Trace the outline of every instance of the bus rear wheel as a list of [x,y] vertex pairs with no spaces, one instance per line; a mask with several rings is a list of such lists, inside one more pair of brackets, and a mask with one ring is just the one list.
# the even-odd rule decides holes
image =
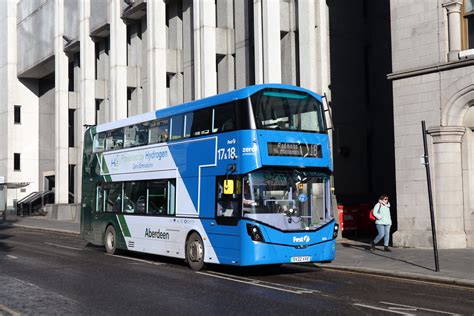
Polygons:
[[204,260],[205,254],[203,242],[201,237],[198,233],[194,232],[189,237],[186,244],[186,260],[191,269],[196,271],[201,270],[205,268]]
[[106,253],[114,255],[117,251],[116,246],[116,233],[115,228],[111,225],[109,225],[106,230],[104,237],[104,241]]

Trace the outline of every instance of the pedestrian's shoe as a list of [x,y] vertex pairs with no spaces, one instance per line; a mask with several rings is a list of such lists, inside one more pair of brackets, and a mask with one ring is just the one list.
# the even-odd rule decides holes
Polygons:
[[391,252],[391,251],[388,246],[384,246],[384,251],[387,252]]
[[375,250],[375,244],[372,240],[371,245],[371,246],[370,250],[373,251]]

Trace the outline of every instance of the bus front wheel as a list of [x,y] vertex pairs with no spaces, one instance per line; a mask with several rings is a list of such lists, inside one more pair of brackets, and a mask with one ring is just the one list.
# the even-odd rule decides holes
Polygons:
[[197,271],[205,268],[204,260],[205,256],[204,245],[202,239],[198,233],[194,232],[189,237],[186,244],[186,260],[191,269]]
[[115,228],[111,225],[109,225],[106,230],[104,238],[104,241],[106,253],[111,254],[113,254],[112,255],[116,253],[116,233]]

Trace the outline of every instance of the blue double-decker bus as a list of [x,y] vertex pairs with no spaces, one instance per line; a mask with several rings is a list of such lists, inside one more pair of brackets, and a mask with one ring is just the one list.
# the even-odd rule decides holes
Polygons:
[[339,230],[332,213],[330,183],[332,162],[324,113],[320,96],[308,90],[293,86],[278,84],[266,84],[253,86],[223,94],[89,128],[84,139],[81,228],[81,237],[95,245],[104,245],[107,253],[113,254],[118,250],[129,250],[185,259],[192,269],[200,270],[208,263],[242,266],[309,262],[329,262],[335,258],[335,239]]

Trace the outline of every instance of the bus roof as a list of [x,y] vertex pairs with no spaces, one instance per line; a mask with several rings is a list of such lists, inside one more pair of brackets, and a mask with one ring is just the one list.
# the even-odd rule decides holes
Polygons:
[[259,84],[221,94],[216,95],[201,99],[162,109],[147,113],[137,115],[115,121],[97,125],[96,132],[100,132],[127,126],[160,118],[168,117],[220,104],[228,103],[232,101],[246,98],[261,90],[268,88],[283,89],[305,92],[311,95],[321,102],[321,96],[309,90],[296,86],[285,84]]

